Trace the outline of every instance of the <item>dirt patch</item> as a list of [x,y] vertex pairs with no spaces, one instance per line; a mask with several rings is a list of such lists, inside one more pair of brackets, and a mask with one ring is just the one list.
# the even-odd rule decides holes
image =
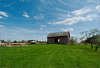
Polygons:
[[28,44],[26,43],[1,43],[1,47],[15,47],[24,46],[28,46]]

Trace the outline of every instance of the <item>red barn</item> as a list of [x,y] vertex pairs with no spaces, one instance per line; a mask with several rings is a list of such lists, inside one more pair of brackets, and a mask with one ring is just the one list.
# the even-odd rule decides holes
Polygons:
[[47,43],[50,44],[69,44],[70,40],[70,35],[69,31],[65,32],[62,32],[50,33],[49,34],[47,37]]

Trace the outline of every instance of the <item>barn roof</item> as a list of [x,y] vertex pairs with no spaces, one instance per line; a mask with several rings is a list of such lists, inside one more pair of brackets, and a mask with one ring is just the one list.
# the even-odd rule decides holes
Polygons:
[[65,31],[67,32],[61,32],[49,33],[47,37],[51,37],[62,36],[69,36],[69,31]]

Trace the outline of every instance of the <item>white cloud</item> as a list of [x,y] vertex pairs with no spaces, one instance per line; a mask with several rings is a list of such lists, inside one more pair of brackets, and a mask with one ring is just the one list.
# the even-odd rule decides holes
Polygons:
[[56,8],[55,8],[57,11],[66,12],[68,11],[62,9]]
[[91,21],[93,21],[94,18],[98,16],[95,14],[90,14],[92,15],[88,15],[84,18],[86,18],[86,20]]
[[81,16],[77,16],[79,17],[68,18],[62,21],[57,22],[53,22],[53,24],[61,24],[66,25],[70,25],[80,22],[78,21],[83,21],[87,20],[83,17]]
[[100,0],[98,0],[87,0],[87,2],[96,2]]
[[0,10],[0,15],[7,17],[9,16],[5,13],[6,12],[1,11]]
[[27,12],[26,12],[24,12],[23,16],[29,18],[31,16],[27,15]]
[[10,33],[10,31],[14,33],[18,32],[19,33],[27,33],[31,34],[36,33],[50,33],[50,31],[42,31],[30,29],[23,28],[17,27],[14,28],[16,29],[8,29],[10,30],[6,29],[6,31],[9,31]]
[[40,30],[43,30],[43,28],[40,28]]
[[52,24],[53,23],[48,22],[48,24]]
[[75,15],[82,15],[87,13],[91,11],[93,11],[89,8],[85,7],[86,8],[82,8],[78,10],[72,11],[71,13]]
[[16,27],[18,31],[19,31],[27,33],[37,33],[39,31],[27,29],[24,28]]
[[43,19],[45,17],[41,14],[37,16],[34,16],[34,19]]
[[74,31],[74,29],[72,28],[67,29],[70,31]]
[[18,0],[21,2],[29,2],[34,0]]
[[3,19],[2,15],[1,17],[0,15],[0,19]]
[[[2,39],[7,40],[5,39],[16,40],[27,40],[31,39],[36,40],[42,40],[46,41],[47,37],[47,34],[52,32],[52,30],[46,30],[48,31],[43,30],[45,31],[40,30],[28,29],[27,28],[15,27],[13,29],[11,28],[7,28],[6,26],[5,30],[3,27],[2,32],[3,30],[2,35]],[[8,33],[10,34],[6,36],[5,34]],[[53,32],[55,32],[54,30]],[[45,34],[45,35],[44,36],[44,34]]]
[[[57,20],[52,23],[49,22],[48,24],[57,24],[68,25],[72,25],[79,22],[89,21],[93,21],[95,17],[96,18],[98,16],[94,10],[93,12],[93,9],[87,7],[83,7],[85,8],[82,8],[78,10],[73,11],[69,13],[69,17],[68,14],[64,14],[66,15],[62,17],[63,16],[61,16],[57,18],[58,20],[57,22]],[[95,7],[97,8],[96,9],[100,10],[98,9],[100,9],[100,5],[99,5]],[[64,17],[64,18],[63,19],[63,17]],[[61,19],[60,20],[60,18],[61,18]]]
[[76,17],[68,18],[62,21],[54,22],[49,24],[59,24],[68,25],[72,25],[79,22],[88,21],[93,21],[93,19],[97,17],[97,14],[88,14],[88,15],[84,17],[80,16]]
[[45,3],[45,0],[39,0],[44,3]]
[[100,12],[100,5],[99,5],[95,7],[97,8],[96,9]]
[[69,28],[67,29],[61,29],[59,30],[66,31],[74,31],[74,29],[73,28]]
[[2,25],[0,25],[0,27],[5,27]]

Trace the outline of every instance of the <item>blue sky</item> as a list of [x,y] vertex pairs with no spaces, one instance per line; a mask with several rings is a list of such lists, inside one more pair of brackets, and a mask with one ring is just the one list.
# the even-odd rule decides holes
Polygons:
[[47,38],[48,33],[53,32],[57,32],[70,31],[71,35],[72,36],[79,37],[77,38],[81,37],[80,34],[80,32],[87,31],[95,28],[100,29],[100,19],[99,21],[100,15],[100,0],[0,0],[0,31],[1,35],[0,39],[4,39],[5,40],[9,39],[13,41],[14,40],[19,40],[17,41],[23,40],[27,40],[31,39],[35,40],[46,41],[46,36]]

